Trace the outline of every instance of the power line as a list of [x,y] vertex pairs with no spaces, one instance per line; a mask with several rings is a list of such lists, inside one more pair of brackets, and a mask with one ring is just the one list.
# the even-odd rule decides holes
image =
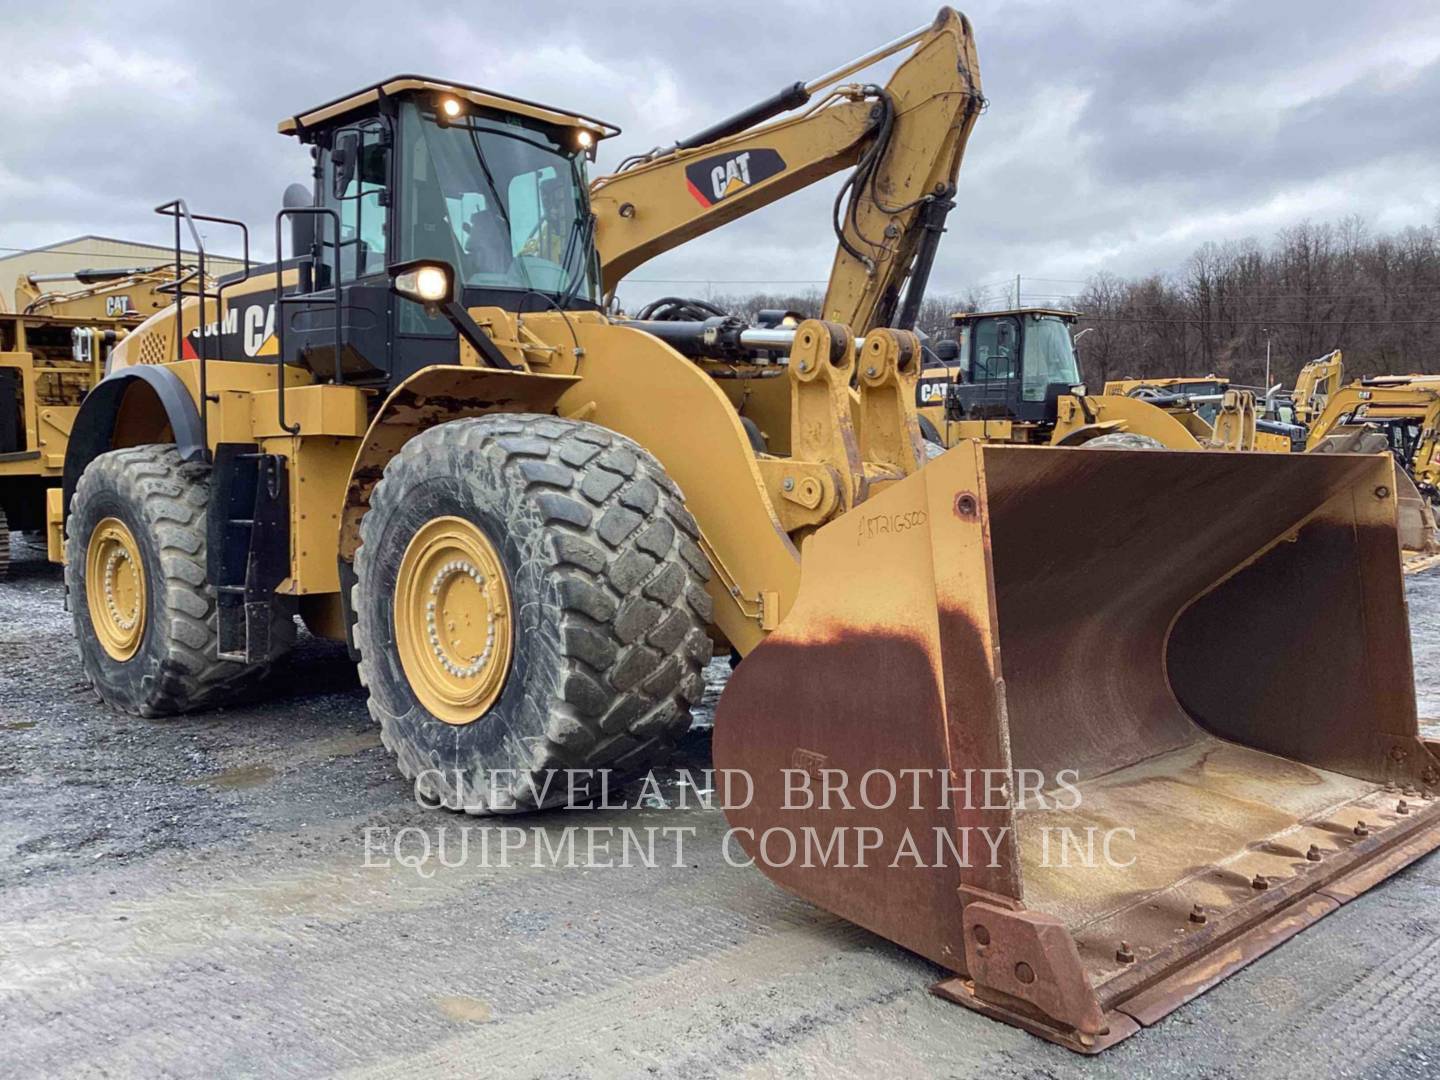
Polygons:
[[[1300,327],[1333,326],[1351,327],[1366,326],[1431,326],[1440,325],[1440,320],[1339,319],[1323,320],[1289,320],[1265,319],[1231,320],[1222,320],[1226,326],[1251,326],[1255,327],[1286,326]],[[1181,325],[1198,329],[1205,327],[1210,320],[1192,318],[1149,318],[1137,316],[1102,316],[1082,315],[1083,321],[1091,322],[1136,323],[1162,325]]]

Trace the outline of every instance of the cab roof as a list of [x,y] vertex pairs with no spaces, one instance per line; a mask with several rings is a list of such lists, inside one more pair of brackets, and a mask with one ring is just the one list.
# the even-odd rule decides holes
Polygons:
[[597,140],[620,134],[617,126],[585,115],[555,108],[482,88],[419,75],[403,74],[395,76],[280,121],[277,129],[281,134],[300,135],[307,128],[330,122],[372,104],[382,98],[414,93],[453,96],[483,107],[518,114],[559,126],[577,127],[589,130]]
[[1081,313],[1069,310],[1034,307],[1023,307],[997,310],[974,312],[958,312],[951,315],[952,320],[957,323],[984,317],[1007,315],[1017,316],[1024,315],[1032,315],[1053,316],[1073,320],[1081,317]]

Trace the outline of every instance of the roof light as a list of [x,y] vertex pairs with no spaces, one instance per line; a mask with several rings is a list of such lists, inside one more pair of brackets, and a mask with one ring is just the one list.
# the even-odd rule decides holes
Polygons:
[[440,107],[442,112],[446,117],[451,119],[459,117],[462,112],[462,106],[459,100],[453,97],[446,97],[441,100]]
[[594,136],[589,130],[583,129],[578,129],[576,136],[576,141],[579,148],[587,150],[594,145]]

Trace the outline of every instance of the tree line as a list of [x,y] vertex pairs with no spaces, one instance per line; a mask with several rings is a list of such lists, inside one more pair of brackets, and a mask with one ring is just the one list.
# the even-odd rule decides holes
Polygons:
[[[1440,372],[1440,224],[1376,233],[1357,217],[1334,223],[1304,223],[1280,231],[1268,244],[1251,239],[1202,244],[1177,271],[1135,277],[1098,273],[1072,296],[1046,296],[1044,306],[1072,309],[1082,314],[1075,333],[1082,374],[1094,390],[1109,378],[1220,374],[1246,385],[1263,384],[1269,340],[1271,383],[1291,384],[1302,364],[1338,348],[1344,351],[1347,378],[1386,373]],[[712,298],[717,305],[746,318],[765,308],[789,308],[809,315],[821,308],[820,292],[800,294],[759,293]],[[933,337],[948,334],[951,312],[981,310],[979,291],[926,297],[918,327]]]

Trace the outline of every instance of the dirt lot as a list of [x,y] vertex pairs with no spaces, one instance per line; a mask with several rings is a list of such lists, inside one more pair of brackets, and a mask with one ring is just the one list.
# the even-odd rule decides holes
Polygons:
[[[490,866],[477,856],[482,833],[459,834],[463,821],[419,809],[389,764],[342,651],[309,640],[276,672],[265,701],[164,723],[118,718],[97,705],[79,673],[58,574],[30,544],[0,598],[0,1075],[312,1075],[337,1071],[482,1075],[935,1075],[1017,1077],[1106,1076],[1440,1076],[1440,860],[1431,855],[1146,1032],[1097,1059],[1085,1060],[929,995],[937,968],[775,889],[755,870],[727,865],[719,841],[725,827],[718,811],[694,808],[693,789],[672,781],[662,795],[693,807],[587,811],[584,826],[688,829],[679,852],[660,836],[655,867],[559,869],[531,856],[575,817],[557,813],[505,825],[543,826],[542,833],[491,834]],[[1440,571],[1409,583],[1422,715],[1440,716]],[[685,764],[705,766],[709,739],[699,730],[685,747]]]

